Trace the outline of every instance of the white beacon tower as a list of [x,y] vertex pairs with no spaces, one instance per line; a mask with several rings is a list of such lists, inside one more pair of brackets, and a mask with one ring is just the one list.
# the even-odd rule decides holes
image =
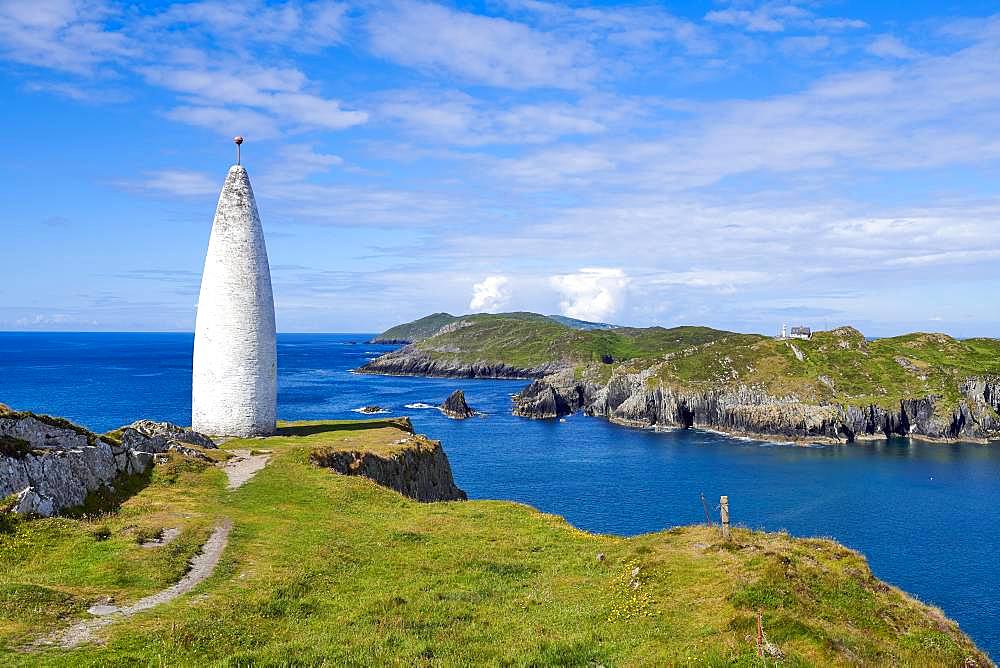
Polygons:
[[192,428],[207,435],[250,436],[271,434],[275,432],[277,383],[276,332],[272,290],[268,261],[261,223],[247,172],[240,162],[241,137],[236,137],[237,163],[229,169],[217,206],[204,267],[197,311],[193,357]]

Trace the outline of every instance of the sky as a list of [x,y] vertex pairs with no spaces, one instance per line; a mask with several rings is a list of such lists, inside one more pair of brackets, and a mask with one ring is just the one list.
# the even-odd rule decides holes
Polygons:
[[433,312],[533,311],[636,326],[695,324],[771,334],[784,323],[824,328],[850,323],[871,336],[938,330],[958,336],[1000,336],[1000,12],[994,2],[745,1],[629,3],[532,0],[323,2],[106,2],[102,0],[0,0],[0,227],[6,248],[0,268],[0,330],[191,331],[215,204],[239,134],[266,233],[279,331],[374,331]]

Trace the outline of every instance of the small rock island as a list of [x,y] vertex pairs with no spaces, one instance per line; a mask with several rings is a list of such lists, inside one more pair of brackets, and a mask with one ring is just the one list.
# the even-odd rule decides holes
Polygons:
[[466,419],[474,416],[476,413],[466,402],[465,396],[463,390],[455,390],[439,407],[442,412],[449,417],[455,419]]

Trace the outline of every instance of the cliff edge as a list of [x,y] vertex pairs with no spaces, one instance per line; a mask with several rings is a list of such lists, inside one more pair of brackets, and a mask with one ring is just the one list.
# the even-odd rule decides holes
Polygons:
[[[319,446],[310,453],[310,461],[319,466],[329,468],[341,474],[362,476],[413,499],[424,502],[466,500],[467,494],[456,486],[448,459],[440,442],[415,433],[408,418],[385,420],[382,427],[371,434],[375,439],[362,448],[351,447],[349,441],[331,445]],[[290,433],[298,428],[311,429],[323,423],[305,423],[283,424],[280,434]]]

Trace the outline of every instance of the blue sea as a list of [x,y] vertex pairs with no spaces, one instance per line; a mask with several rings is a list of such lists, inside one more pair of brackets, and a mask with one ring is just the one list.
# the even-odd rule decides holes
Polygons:
[[[359,418],[356,408],[377,403],[394,416],[409,416],[418,430],[444,442],[457,482],[472,498],[513,499],[565,517],[578,528],[626,536],[705,520],[699,494],[704,493],[714,507],[720,495],[729,495],[733,521],[751,527],[833,538],[865,554],[877,576],[942,609],[994,658],[1000,654],[1000,446],[927,444],[903,439],[845,446],[797,446],[742,439],[696,430],[656,432],[623,428],[577,414],[562,421],[532,421],[510,415],[510,395],[525,385],[523,381],[465,380],[385,377],[352,374],[350,370],[393,347],[365,343],[371,334],[279,334],[279,418]],[[66,417],[101,432],[144,417],[189,424],[192,334],[84,333],[0,333],[0,403]],[[487,416],[463,421],[450,420],[432,409],[406,407],[421,403],[437,405],[454,389],[464,389],[469,403]]]

